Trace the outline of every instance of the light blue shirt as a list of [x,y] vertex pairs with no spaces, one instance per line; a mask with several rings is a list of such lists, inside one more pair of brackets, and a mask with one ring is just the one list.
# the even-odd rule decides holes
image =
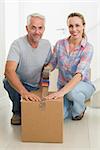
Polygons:
[[27,36],[24,36],[14,41],[11,46],[9,52],[7,59],[7,60],[14,61],[17,63],[17,67],[16,72],[22,82],[23,82],[34,87],[38,87],[40,80],[42,68],[43,68],[44,64],[48,64],[49,60],[50,62],[51,54],[51,46],[48,40],[42,39],[41,39],[37,48],[32,48],[27,39]]

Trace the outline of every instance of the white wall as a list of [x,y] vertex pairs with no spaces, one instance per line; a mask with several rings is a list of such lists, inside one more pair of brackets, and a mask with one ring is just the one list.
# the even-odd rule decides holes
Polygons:
[[99,43],[100,27],[100,15],[99,17],[100,9],[100,2],[99,2],[95,0],[81,1],[81,2],[78,0],[77,1],[73,0],[60,0],[62,1],[50,0],[52,1],[47,0],[43,1],[44,0],[38,1],[40,0],[25,0],[19,0],[15,1],[7,0],[6,3],[6,53],[8,53],[9,45],[10,47],[11,42],[19,36],[22,36],[27,33],[26,32],[25,28],[26,22],[26,18],[30,13],[37,12],[44,14],[46,17],[46,28],[45,32],[44,37],[45,38],[49,39],[53,46],[57,40],[66,36],[66,32],[68,37],[68,30],[60,30],[62,29],[66,29],[66,19],[68,14],[72,12],[77,11],[83,14],[85,18],[86,22],[86,30],[88,37],[89,41],[93,44],[94,48],[94,55],[91,66],[92,70],[92,80],[95,80],[100,77],[100,72],[99,68],[100,60],[99,61],[100,54],[100,50],[99,52],[100,47]]
[[5,6],[4,2],[0,1],[0,83],[1,83],[3,76],[4,69],[4,65],[5,51],[5,18],[4,20],[5,16]]
[[12,0],[5,0],[5,30],[6,42],[5,40],[6,44],[6,58],[11,44],[13,41],[14,40],[19,37],[20,33],[19,35],[20,30],[19,27],[20,29],[19,18],[20,14],[19,13],[19,5],[18,1],[14,0],[16,1]]

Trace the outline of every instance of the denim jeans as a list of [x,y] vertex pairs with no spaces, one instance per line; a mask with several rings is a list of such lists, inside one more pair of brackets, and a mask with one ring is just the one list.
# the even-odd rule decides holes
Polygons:
[[[4,79],[3,81],[4,85],[4,87],[7,91],[10,99],[11,99],[12,103],[12,112],[15,114],[21,114],[21,102],[20,104],[21,99],[21,95],[13,88],[12,87],[7,80],[8,79]],[[40,88],[30,86],[26,84],[23,83],[24,87],[29,91],[37,90]]]
[[85,101],[89,99],[90,99],[90,98],[94,92],[95,91],[95,87],[94,87],[90,84],[86,82],[80,81],[69,93],[65,94],[64,99],[64,119],[65,119],[70,116],[73,116],[74,117],[79,115],[84,111],[86,106],[85,105]]
[[[84,111],[85,107],[85,101],[89,99],[92,95],[94,93],[95,89],[92,85],[82,81],[80,81],[79,84],[76,85],[75,88],[72,89],[69,93],[65,94],[64,99],[64,119],[65,119],[70,116],[72,115],[74,117],[78,115],[82,112]],[[21,99],[21,95],[15,90],[14,90],[6,79],[4,79],[3,84],[4,82],[4,87],[7,91],[10,98],[12,102],[12,112],[15,114],[20,114],[21,112],[21,105],[20,101]],[[40,89],[35,87],[35,88],[25,84],[23,84],[28,91],[39,90],[37,89]]]

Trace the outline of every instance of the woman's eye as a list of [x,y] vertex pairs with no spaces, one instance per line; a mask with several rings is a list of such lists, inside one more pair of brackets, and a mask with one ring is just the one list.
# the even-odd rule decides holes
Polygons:
[[76,24],[76,27],[79,27],[79,24]]
[[74,26],[70,25],[69,28],[72,28]]

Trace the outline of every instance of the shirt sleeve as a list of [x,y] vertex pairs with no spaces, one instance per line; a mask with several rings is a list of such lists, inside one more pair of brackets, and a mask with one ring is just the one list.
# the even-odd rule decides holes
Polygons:
[[91,45],[87,45],[83,51],[81,56],[80,61],[77,67],[76,73],[81,73],[83,77],[84,79],[84,77],[90,69],[90,64],[92,59],[93,53],[93,46]]
[[50,61],[52,56],[52,55],[51,46],[47,56],[45,63],[46,66]]
[[53,52],[50,62],[53,68],[53,71],[55,69],[58,63],[57,59],[59,59],[57,57],[58,53],[59,45],[60,44],[56,43],[53,49]]
[[15,40],[11,45],[8,55],[7,60],[14,61],[16,61],[17,65],[18,64],[20,57],[19,49],[20,51],[20,49],[18,44]]

